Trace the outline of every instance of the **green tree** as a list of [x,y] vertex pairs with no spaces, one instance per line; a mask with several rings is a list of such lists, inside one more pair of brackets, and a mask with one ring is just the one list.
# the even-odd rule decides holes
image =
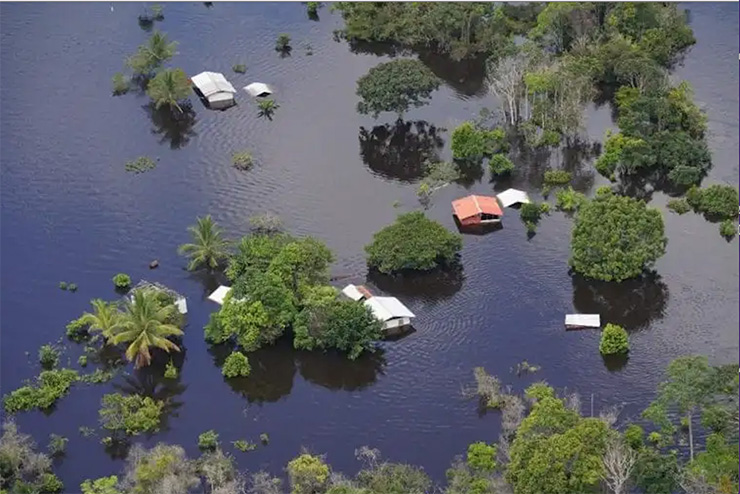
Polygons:
[[633,477],[636,485],[646,494],[673,494],[679,488],[678,481],[680,473],[678,460],[674,453],[662,454],[654,448],[647,447],[640,450],[634,470]]
[[467,465],[476,472],[489,473],[493,472],[497,468],[496,457],[497,449],[495,445],[490,445],[483,442],[477,442],[469,445],[467,452]]
[[145,44],[140,46],[135,54],[128,58],[127,64],[136,75],[148,76],[156,69],[169,60],[176,54],[177,42],[168,42],[166,34],[156,30],[150,37]]
[[198,445],[199,449],[209,451],[215,450],[219,444],[219,437],[218,433],[214,430],[209,430],[205,432],[200,434],[198,438]]
[[67,394],[71,385],[80,379],[77,371],[65,368],[42,371],[38,376],[34,385],[26,385],[11,392],[3,397],[3,405],[5,412],[11,414],[36,408],[43,410],[49,409],[58,400]]
[[258,116],[268,118],[266,119],[271,120],[275,112],[280,106],[274,99],[267,98],[261,99],[258,103],[258,110],[259,108]]
[[323,491],[328,483],[330,470],[329,467],[320,457],[304,453],[290,461],[287,466],[287,471],[292,494],[315,494]]
[[507,156],[503,154],[499,153],[492,156],[489,161],[489,167],[490,171],[493,176],[500,176],[509,174],[513,171],[515,167],[511,160]]
[[629,350],[629,342],[627,332],[620,326],[609,323],[603,329],[599,346],[600,353],[604,355],[621,354],[626,354]]
[[191,262],[187,265],[189,270],[194,270],[202,266],[212,269],[216,269],[229,258],[229,252],[230,242],[225,238],[222,230],[213,220],[211,216],[207,215],[208,216],[196,218],[196,224],[187,228],[192,237],[193,242],[184,244],[178,248],[178,252],[189,257]]
[[128,435],[134,436],[143,433],[151,433],[159,430],[163,410],[165,403],[151,398],[138,395],[125,396],[117,393],[103,395],[101,402],[102,407],[99,411],[100,422],[104,428],[115,432],[124,432]]
[[356,107],[361,114],[369,114],[376,118],[382,112],[393,112],[398,114],[399,118],[412,107],[419,107],[425,105],[431,97],[431,93],[439,88],[440,80],[419,60],[398,59],[388,62],[382,63],[370,69],[368,73],[360,78],[357,82],[357,94],[362,100]]
[[114,276],[112,280],[116,288],[121,289],[128,289],[131,284],[131,279],[129,275],[124,273],[119,273]]
[[245,377],[249,376],[251,369],[248,359],[243,353],[234,351],[226,359],[222,368],[222,373],[226,378]]
[[578,211],[583,204],[587,202],[585,195],[576,191],[570,186],[566,189],[558,190],[555,195],[556,199],[556,209],[567,212],[573,212]]
[[410,465],[383,462],[370,468],[364,469],[359,472],[357,478],[360,486],[366,488],[369,493],[401,494],[424,494],[428,492],[432,484],[429,478],[422,469]]
[[291,44],[291,38],[287,33],[282,33],[278,35],[276,41],[275,50],[282,52],[290,51],[291,49],[290,42]]
[[576,219],[571,240],[571,257],[569,262],[575,271],[585,276],[606,281],[620,281],[638,276],[664,254],[667,241],[665,236],[662,215],[658,210],[646,207],[645,202],[606,192],[581,206]]
[[177,308],[172,304],[163,304],[159,301],[156,291],[144,289],[135,290],[131,299],[127,300],[125,313],[121,316],[120,331],[113,338],[114,344],[127,343],[126,358],[130,361],[135,361],[135,368],[149,365],[151,361],[151,347],[157,348],[167,351],[180,351],[179,347],[167,338],[174,336],[180,336],[184,333],[178,327],[171,323],[176,314]]
[[630,424],[625,430],[624,434],[624,438],[628,446],[635,450],[640,450],[644,445],[644,432],[643,428],[636,424]]
[[150,494],[166,492],[181,494],[189,493],[200,484],[196,463],[188,459],[182,447],[173,445],[159,444],[148,450],[138,443],[131,448],[127,458],[126,474],[123,482],[126,487],[125,492],[135,494]]
[[81,325],[87,326],[89,331],[99,331],[106,342],[111,343],[114,337],[120,329],[120,325],[122,321],[120,312],[115,304],[104,301],[100,299],[95,299],[90,302],[93,308],[93,313],[85,312],[78,320]]
[[54,368],[58,364],[59,360],[60,352],[55,346],[50,344],[46,344],[41,346],[38,351],[39,363],[41,364],[42,368],[48,370]]
[[367,262],[370,267],[376,268],[383,273],[390,273],[408,270],[428,271],[442,264],[448,264],[454,261],[462,246],[461,235],[450,233],[441,224],[425,217],[423,213],[417,211],[399,215],[395,222],[374,234],[372,243],[366,246],[365,250],[368,256]]
[[114,475],[107,477],[102,477],[94,480],[86,479],[80,486],[82,494],[121,494],[121,492],[118,488],[118,477]]
[[503,129],[499,128],[488,130],[479,127],[472,122],[464,122],[454,129],[451,138],[451,147],[453,159],[477,162],[500,151],[506,150],[507,146]]
[[158,110],[163,106],[167,106],[171,109],[177,109],[181,114],[183,110],[181,106],[182,100],[186,99],[189,95],[191,90],[191,84],[189,79],[182,69],[166,69],[159,72],[147,85],[147,93]]
[[359,302],[337,299],[335,290],[331,287],[319,287],[314,295],[306,299],[304,308],[300,314],[294,327],[294,346],[298,349],[312,350],[316,348],[334,348],[346,353],[349,359],[355,359],[365,351],[373,351],[375,342],[381,338],[382,323],[374,316],[370,308]]
[[700,479],[702,483],[715,488],[714,492],[728,494],[738,492],[739,465],[738,446],[736,441],[731,442],[721,435],[716,433],[708,436],[706,440],[706,447],[705,451],[698,453],[694,459],[687,466],[687,476],[690,483]]
[[737,217],[740,206],[740,198],[737,187],[716,184],[703,188],[692,188],[687,193],[687,201],[691,207],[700,212],[716,216],[720,218],[733,219]]

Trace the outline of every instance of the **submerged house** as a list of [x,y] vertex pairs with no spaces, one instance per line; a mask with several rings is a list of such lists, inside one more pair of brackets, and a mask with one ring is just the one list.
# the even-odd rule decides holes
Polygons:
[[358,286],[351,284],[342,289],[342,293],[349,298],[356,301],[362,301],[365,305],[371,309],[376,318],[383,322],[382,330],[387,335],[400,333],[404,328],[410,326],[412,319],[416,317],[410,310],[395,297],[378,297],[374,296],[363,286]]
[[234,105],[235,101],[234,96],[237,91],[224,75],[220,73],[205,71],[192,77],[191,81],[197,91],[202,98],[207,101],[209,107],[213,109],[224,109]]
[[207,297],[209,301],[210,300],[220,305],[223,305],[226,295],[231,291],[231,287],[220,285],[216,290]]
[[601,326],[599,314],[567,314],[565,317],[565,323],[566,329],[600,328]]
[[516,189],[510,188],[501,193],[497,195],[497,198],[501,203],[503,207],[509,207],[520,204],[525,203],[530,203],[530,200],[526,192]]
[[452,201],[453,214],[463,226],[500,223],[503,215],[503,213],[495,197],[473,195]]
[[159,283],[142,280],[137,285],[132,288],[127,297],[130,302],[134,301],[133,293],[138,290],[151,290],[163,293],[171,298],[175,306],[180,314],[187,314],[187,305],[186,298],[173,290]]
[[266,84],[259,82],[255,82],[248,85],[243,88],[251,97],[262,97],[267,96],[273,93],[273,90]]

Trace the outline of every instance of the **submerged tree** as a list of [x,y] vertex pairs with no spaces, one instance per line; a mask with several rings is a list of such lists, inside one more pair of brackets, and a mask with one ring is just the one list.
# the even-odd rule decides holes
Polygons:
[[427,104],[432,92],[439,88],[440,80],[419,60],[399,59],[380,64],[370,69],[368,73],[360,78],[357,82],[357,94],[361,99],[357,106],[358,112],[372,115],[375,119],[381,112],[392,112],[398,114],[399,118],[412,107],[419,107]]
[[191,88],[191,84],[189,79],[182,69],[166,69],[159,72],[149,83],[147,87],[147,93],[157,109],[167,105],[170,109],[177,109],[178,112],[182,113],[182,101],[190,95]]
[[166,34],[156,30],[150,37],[145,44],[140,46],[135,54],[128,58],[126,63],[131,68],[135,75],[148,76],[156,69],[169,60],[176,54],[177,42],[168,42]]
[[130,361],[135,361],[136,368],[148,365],[151,361],[151,347],[157,348],[167,351],[180,351],[179,347],[167,338],[174,336],[180,336],[184,333],[172,323],[177,310],[174,304],[162,304],[155,291],[146,289],[139,289],[134,291],[132,300],[127,300],[125,312],[122,316],[120,326],[121,330],[113,338],[114,344],[125,343],[129,344],[126,350],[126,358]]
[[229,252],[230,242],[224,238],[221,228],[215,223],[210,215],[196,218],[196,224],[187,228],[192,237],[193,242],[184,244],[178,248],[178,252],[189,257],[191,262],[188,265],[188,270],[194,270],[204,266],[211,270],[219,268],[229,257]]
[[105,342],[110,343],[119,330],[122,321],[121,316],[122,315],[115,303],[107,302],[101,299],[95,299],[90,302],[93,308],[93,313],[86,312],[77,320],[82,324],[88,327],[88,331],[99,331]]

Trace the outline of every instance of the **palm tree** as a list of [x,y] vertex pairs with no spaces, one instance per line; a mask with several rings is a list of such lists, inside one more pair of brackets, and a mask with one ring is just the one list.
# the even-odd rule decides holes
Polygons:
[[126,350],[126,356],[129,361],[135,361],[135,369],[147,365],[151,362],[150,346],[162,349],[169,353],[171,350],[180,351],[179,347],[166,338],[170,336],[179,336],[184,333],[175,325],[168,323],[175,315],[176,307],[172,304],[162,306],[156,296],[156,292],[150,289],[140,289],[133,292],[133,299],[127,301],[126,310],[121,319],[120,330],[112,340],[116,344],[124,342],[129,344]]
[[166,34],[159,31],[155,31],[148,40],[146,44],[139,46],[137,52],[128,59],[127,63],[136,74],[147,75],[162,64],[172,58],[176,53],[177,42],[168,42]]
[[166,105],[171,108],[175,108],[182,113],[182,109],[179,102],[184,99],[189,95],[191,88],[190,81],[182,69],[167,69],[158,73],[148,84],[147,89],[147,93],[155,105],[156,110]]
[[274,100],[270,99],[263,99],[258,102],[259,113],[258,114],[259,117],[265,117],[269,120],[272,120],[273,113],[280,107]]
[[99,331],[107,343],[111,343],[113,338],[120,328],[121,318],[121,313],[115,304],[99,299],[95,299],[90,302],[93,308],[93,313],[85,312],[81,317],[81,321],[92,331]]
[[193,238],[193,243],[188,243],[180,246],[178,252],[182,255],[187,255],[191,259],[187,270],[194,270],[200,266],[205,265],[210,269],[214,269],[218,268],[222,261],[228,259],[229,255],[228,249],[230,245],[229,241],[223,237],[222,231],[209,215],[202,218],[197,218],[197,224],[189,227],[187,227]]

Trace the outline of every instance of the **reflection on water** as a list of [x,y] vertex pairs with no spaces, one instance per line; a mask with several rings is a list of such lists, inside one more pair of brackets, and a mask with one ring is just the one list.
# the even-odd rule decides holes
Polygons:
[[398,119],[395,123],[376,126],[369,130],[364,127],[360,127],[359,136],[360,154],[364,163],[375,173],[386,178],[407,182],[413,181],[421,178],[424,172],[424,166],[427,161],[438,161],[440,152],[444,145],[444,141],[439,133],[446,131],[422,120],[414,121],[405,121]]
[[159,144],[167,143],[171,149],[178,149],[187,145],[196,134],[193,128],[196,122],[196,114],[189,100],[181,105],[182,113],[165,106],[156,109],[153,102],[143,106],[143,108],[151,120],[152,124],[152,134],[159,136]]
[[579,275],[573,275],[571,279],[573,288],[573,305],[578,313],[595,313],[601,315],[602,324],[612,323],[622,326],[628,331],[634,331],[644,328],[654,321],[662,318],[668,301],[669,293],[668,288],[658,275],[654,273],[647,273],[641,277],[624,281],[620,283],[613,283],[589,280]]
[[375,270],[370,270],[367,275],[367,283],[390,295],[404,298],[430,300],[437,301],[449,298],[456,294],[462,287],[465,278],[463,268],[460,263],[454,263],[449,266],[426,273],[411,273],[400,275],[387,275]]
[[617,372],[622,370],[627,365],[629,358],[628,354],[602,355],[602,360],[606,369],[610,372]]
[[383,349],[377,349],[374,353],[364,353],[355,360],[349,360],[345,355],[334,351],[320,352],[296,351],[295,356],[301,376],[308,381],[331,390],[358,391],[366,388],[376,382],[379,375],[383,375],[383,371],[386,364]]

